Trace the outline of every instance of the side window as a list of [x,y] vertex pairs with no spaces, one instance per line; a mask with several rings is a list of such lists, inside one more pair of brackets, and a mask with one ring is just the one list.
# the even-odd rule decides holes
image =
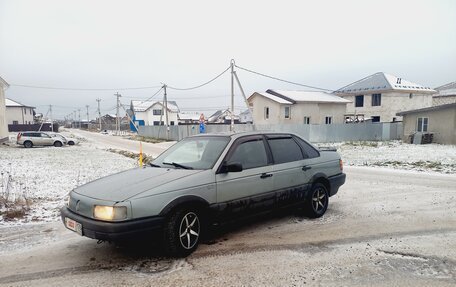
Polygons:
[[277,164],[289,162],[298,161],[303,159],[303,155],[301,149],[295,141],[290,137],[288,138],[274,138],[268,139],[269,146],[270,146],[275,164]]
[[301,147],[304,153],[304,156],[307,158],[312,158],[319,157],[319,153],[316,149],[300,138],[299,137],[295,137],[295,138]]
[[267,166],[268,162],[266,150],[262,139],[257,139],[259,140],[254,140],[245,142],[238,145],[228,161],[231,162],[237,162],[242,164],[243,169],[255,168],[256,167]]

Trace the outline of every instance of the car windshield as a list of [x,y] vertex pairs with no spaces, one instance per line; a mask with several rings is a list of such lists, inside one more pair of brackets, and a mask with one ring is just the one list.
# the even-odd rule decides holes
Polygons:
[[152,162],[152,166],[169,167],[187,169],[209,169],[213,167],[230,140],[230,137],[220,136],[199,136],[195,137],[187,138],[177,143],[163,153]]

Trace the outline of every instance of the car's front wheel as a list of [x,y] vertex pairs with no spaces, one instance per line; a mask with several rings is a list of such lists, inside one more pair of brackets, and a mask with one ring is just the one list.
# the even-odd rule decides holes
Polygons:
[[194,251],[195,251],[200,241],[202,228],[200,214],[198,210],[193,208],[181,208],[172,213],[165,224],[164,229],[164,246],[167,254],[174,257],[185,257],[189,255]]
[[68,144],[69,145],[73,145],[76,144],[72,141],[69,141]]
[[326,212],[329,202],[329,194],[327,189],[325,185],[321,183],[315,183],[312,187],[310,196],[306,207],[307,215],[312,218],[317,218],[322,216]]

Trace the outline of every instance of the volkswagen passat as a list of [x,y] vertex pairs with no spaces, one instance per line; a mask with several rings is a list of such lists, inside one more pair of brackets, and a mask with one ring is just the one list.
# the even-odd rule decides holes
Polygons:
[[321,151],[297,135],[285,133],[259,132],[250,132],[225,135],[206,134],[185,138],[164,152],[147,167],[128,170],[96,180],[76,188],[70,192],[68,204],[61,209],[61,217],[67,228],[81,235],[100,240],[114,241],[157,233],[162,236],[164,247],[170,256],[187,256],[196,249],[207,224],[240,217],[281,207],[303,206],[310,217],[321,217],[328,208],[329,198],[334,195],[345,181],[341,159],[336,151]]

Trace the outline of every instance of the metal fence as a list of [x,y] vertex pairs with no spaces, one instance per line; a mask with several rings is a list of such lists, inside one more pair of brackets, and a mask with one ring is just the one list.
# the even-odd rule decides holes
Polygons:
[[[293,132],[312,142],[329,142],[352,141],[381,141],[401,139],[403,131],[402,121],[393,123],[366,123],[344,124],[318,125],[291,124],[263,125],[241,124],[235,125],[235,131],[238,132],[259,130],[264,131],[287,132]],[[168,133],[165,126],[139,126],[138,135],[162,139],[179,140],[189,136],[199,134],[199,125],[179,125],[177,126],[170,126]],[[206,125],[206,133],[221,133],[230,131],[230,125]]]
[[[37,130],[46,131],[50,131],[52,130],[51,125],[50,123],[44,123],[43,125],[39,124],[9,124],[8,127],[8,131],[10,132],[29,131],[39,131]],[[58,132],[59,128],[59,124],[54,123],[53,126],[53,130],[54,132]]]

